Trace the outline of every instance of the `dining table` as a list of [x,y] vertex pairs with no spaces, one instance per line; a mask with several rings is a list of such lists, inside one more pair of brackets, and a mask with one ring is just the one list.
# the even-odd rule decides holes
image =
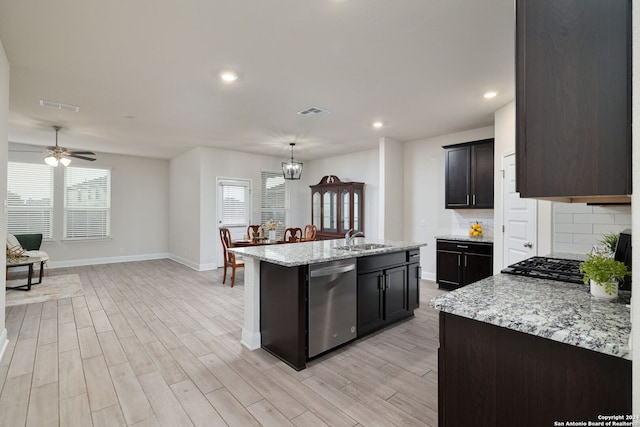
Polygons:
[[233,241],[232,243],[234,247],[240,247],[261,246],[279,244],[285,243],[278,240],[271,240],[265,237],[265,238],[259,237],[261,238],[249,239],[242,239]]

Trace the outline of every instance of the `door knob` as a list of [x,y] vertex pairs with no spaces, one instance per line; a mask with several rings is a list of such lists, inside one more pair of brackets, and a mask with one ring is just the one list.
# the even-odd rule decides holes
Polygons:
[[533,247],[533,243],[531,242],[527,242],[523,244],[524,247],[531,248]]

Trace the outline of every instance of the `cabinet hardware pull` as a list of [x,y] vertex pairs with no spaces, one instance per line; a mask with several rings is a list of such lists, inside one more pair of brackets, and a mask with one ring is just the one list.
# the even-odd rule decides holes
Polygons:
[[385,276],[385,289],[389,289],[390,287],[390,276],[391,275],[387,274]]
[[421,255],[419,254],[413,254],[409,256],[412,258],[418,257]]
[[384,277],[383,275],[379,275],[378,278],[378,288],[379,290],[383,290],[384,288],[384,283],[383,285]]
[[469,205],[470,203],[470,196],[468,193],[466,196],[466,204]]
[[476,203],[476,194],[473,194],[472,200],[474,201],[472,203],[475,207]]
[[458,255],[458,266],[462,265],[461,264],[461,255]]
[[468,246],[464,245],[456,245],[457,248],[468,249]]
[[464,267],[467,267],[468,263],[467,262],[467,255],[465,255],[464,258]]
[[421,270],[422,270],[421,266],[418,266],[417,271],[417,279],[420,280],[421,278]]

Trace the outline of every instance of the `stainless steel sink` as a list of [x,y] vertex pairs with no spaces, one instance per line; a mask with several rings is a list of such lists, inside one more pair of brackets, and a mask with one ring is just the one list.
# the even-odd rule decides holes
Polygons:
[[334,248],[340,250],[353,251],[363,251],[390,247],[392,245],[373,243],[361,243],[363,244],[358,244],[347,246],[338,246]]

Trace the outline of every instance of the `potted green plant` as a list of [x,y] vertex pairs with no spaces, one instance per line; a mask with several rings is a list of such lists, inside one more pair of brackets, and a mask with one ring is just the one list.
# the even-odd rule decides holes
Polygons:
[[598,243],[602,244],[604,248],[608,251],[613,254],[615,252],[619,236],[619,233],[615,233],[611,232],[613,233],[604,234],[600,240],[599,239]]
[[618,295],[618,280],[622,280],[626,276],[631,274],[624,263],[616,260],[612,257],[606,254],[598,253],[589,254],[587,260],[581,263],[579,267],[580,271],[584,274],[584,281],[585,285],[590,285],[591,294],[596,298],[610,300],[616,299]]

